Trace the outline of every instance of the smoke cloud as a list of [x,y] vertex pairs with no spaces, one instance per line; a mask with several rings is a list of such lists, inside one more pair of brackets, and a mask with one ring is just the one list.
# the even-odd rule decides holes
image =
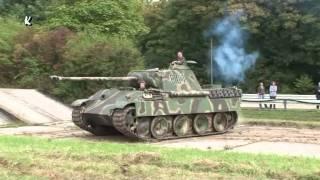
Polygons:
[[226,17],[217,23],[212,26],[207,32],[207,36],[216,36],[219,41],[219,45],[213,48],[213,59],[215,62],[217,71],[215,71],[216,75],[226,82],[243,81],[245,77],[245,73],[250,67],[254,65],[256,61],[258,56],[258,52],[247,53],[245,49],[245,44],[247,39],[247,35],[243,29],[242,29],[239,21],[240,15],[235,15]]

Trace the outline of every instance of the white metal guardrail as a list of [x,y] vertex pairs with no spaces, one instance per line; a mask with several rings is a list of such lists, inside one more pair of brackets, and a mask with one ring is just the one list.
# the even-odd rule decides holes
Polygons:
[[305,95],[285,94],[278,94],[276,99],[270,99],[270,98],[269,94],[265,94],[264,99],[259,99],[257,94],[243,94],[242,97],[242,102],[247,103],[270,103],[274,103],[279,104],[279,103],[283,104],[284,109],[286,109],[288,108],[288,104],[299,104],[316,105],[320,105],[320,100],[316,100],[316,96],[314,95]]

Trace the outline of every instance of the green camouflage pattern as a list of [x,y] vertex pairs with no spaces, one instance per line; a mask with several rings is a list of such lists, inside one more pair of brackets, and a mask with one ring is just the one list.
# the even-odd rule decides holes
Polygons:
[[206,135],[210,134],[223,133],[233,128],[237,121],[237,112],[240,108],[241,90],[236,88],[202,88],[195,75],[186,62],[177,62],[175,61],[171,63],[169,68],[164,70],[154,69],[135,71],[130,72],[126,77],[71,77],[51,76],[52,79],[61,80],[70,80],[74,81],[85,80],[110,81],[128,81],[129,87],[122,88],[118,87],[100,90],[86,99],[78,99],[72,103],[73,110],[72,119],[77,126],[96,135],[103,135],[107,132],[115,130],[129,137],[137,137],[144,140],[153,138],[158,139],[164,139],[180,137],[188,137],[196,135]]
[[237,111],[240,103],[236,98],[222,99],[211,99],[208,97],[195,97],[191,98],[183,97],[177,98],[171,98],[166,100],[160,101],[145,101],[135,103],[137,111],[137,116],[154,116],[167,115],[190,114],[208,113],[213,112],[220,112]]
[[104,115],[111,116],[114,109],[124,108],[129,105],[134,105],[136,108],[136,116],[156,116],[163,115],[186,114],[204,113],[213,112],[219,112],[238,111],[240,104],[241,90],[234,88],[229,88],[209,89],[203,90],[192,71],[185,62],[181,65],[172,63],[168,70],[161,70],[157,69],[141,71],[134,71],[129,73],[127,77],[134,77],[129,80],[135,80],[136,85],[131,86],[134,88],[138,87],[137,81],[144,80],[148,88],[143,91],[135,90],[123,90],[115,88],[103,90],[99,91],[88,99],[77,100],[71,104],[74,107],[84,105],[87,107],[84,113]]

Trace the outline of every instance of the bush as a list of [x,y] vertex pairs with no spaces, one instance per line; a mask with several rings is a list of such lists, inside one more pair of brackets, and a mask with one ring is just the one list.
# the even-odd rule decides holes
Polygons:
[[67,27],[78,32],[88,31],[92,33],[103,33],[114,36],[131,37],[131,38],[144,33],[148,30],[144,23],[142,12],[142,3],[139,1],[107,0],[97,0],[93,1],[89,0],[83,0],[81,1],[77,1],[73,3],[66,3],[58,4],[51,9],[49,14],[48,21],[50,27],[57,27],[62,26]]
[[[65,62],[59,71],[60,75],[69,76],[126,76],[129,71],[143,68],[143,60],[141,55],[132,42],[123,38],[113,37],[107,37],[100,34],[94,36],[83,33],[72,38],[67,44],[64,55],[64,60]],[[109,82],[62,82],[58,83],[56,87],[54,87],[52,93],[65,101],[69,102],[77,98],[85,98],[99,89],[112,86]],[[50,88],[46,90],[50,90]]]
[[[55,83],[48,78],[52,74],[67,76],[126,76],[129,71],[143,68],[143,58],[132,41],[122,37],[108,37],[102,34],[97,34],[93,35],[82,33],[77,34],[66,28],[61,27],[50,31],[46,31],[34,28],[28,28],[13,36],[10,44],[6,47],[0,47],[0,68],[1,72],[7,73],[7,76],[0,76],[14,87],[21,88],[36,88],[56,96],[66,102],[70,102],[75,99],[87,97],[99,89],[110,86],[110,83],[92,82],[61,82]],[[3,51],[5,56],[1,56]],[[0,41],[1,39],[1,31],[0,33]]]
[[18,33],[23,30],[24,26],[22,26],[14,19],[8,18],[4,19],[0,17],[0,25],[1,23],[0,30],[0,86],[6,86],[6,87],[11,85],[12,79],[9,77],[13,77],[15,74],[13,70],[13,67],[15,67],[15,63],[12,60],[12,53],[14,49],[15,44],[13,40]]
[[302,94],[311,94],[313,93],[314,85],[312,79],[307,75],[302,75],[298,78],[297,78],[295,82],[294,81],[295,90],[297,93]]

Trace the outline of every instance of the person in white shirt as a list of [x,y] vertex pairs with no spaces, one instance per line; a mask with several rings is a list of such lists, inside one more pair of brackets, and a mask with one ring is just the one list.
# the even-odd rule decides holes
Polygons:
[[[277,93],[277,86],[275,81],[272,81],[272,83],[269,88],[270,99],[276,99]],[[272,106],[274,110],[276,107],[275,102],[274,104],[270,104],[270,109],[272,109]]]

